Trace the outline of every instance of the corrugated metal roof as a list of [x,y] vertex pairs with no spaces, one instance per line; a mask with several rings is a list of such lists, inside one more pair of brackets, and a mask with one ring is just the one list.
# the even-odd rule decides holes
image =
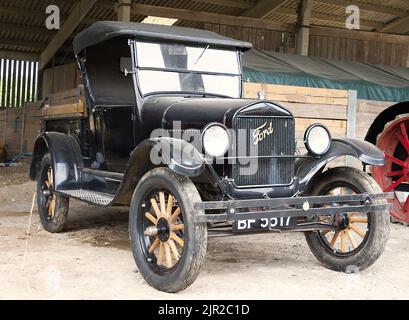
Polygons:
[[[2,0],[0,6],[0,51],[14,51],[33,54],[37,55],[41,53],[57,32],[44,29],[44,22],[46,18],[45,9],[51,3],[59,6],[63,23],[79,0]],[[366,30],[378,29],[400,18],[409,17],[409,0],[403,0],[341,0],[314,0],[312,24],[317,25],[344,28],[346,15],[345,8],[347,4],[361,6],[361,29]],[[136,4],[190,10],[194,12],[204,12],[235,16],[245,15],[246,8],[256,5],[259,0],[237,0],[238,6],[231,0],[132,0]],[[76,32],[78,32],[91,23],[98,20],[116,20],[117,14],[115,6],[116,0],[98,0],[97,4],[92,8]],[[267,15],[264,19],[278,23],[293,24],[297,22],[297,7],[296,0],[286,0],[278,9]],[[179,20],[175,25],[199,28],[203,28],[203,23],[195,21],[193,14],[191,21]],[[60,51],[65,56],[70,48],[71,37]],[[132,21],[138,22],[143,20],[144,16],[132,13]],[[409,34],[409,28],[402,29],[402,34]]]

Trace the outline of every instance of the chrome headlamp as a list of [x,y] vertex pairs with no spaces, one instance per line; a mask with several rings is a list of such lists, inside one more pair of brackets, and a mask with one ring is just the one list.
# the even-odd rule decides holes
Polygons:
[[308,151],[313,155],[317,156],[321,156],[328,152],[329,148],[330,148],[332,139],[329,131],[324,125],[320,124],[314,124],[309,126],[306,131],[304,137],[304,143]]
[[202,142],[204,150],[206,154],[212,157],[220,157],[224,155],[227,151],[230,145],[230,134],[225,126],[221,124],[217,123],[211,123],[204,128],[202,135]]

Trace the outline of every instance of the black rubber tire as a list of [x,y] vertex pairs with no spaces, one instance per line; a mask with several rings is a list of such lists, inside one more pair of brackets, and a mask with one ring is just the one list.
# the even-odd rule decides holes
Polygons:
[[44,178],[51,165],[52,167],[50,154],[46,154],[43,158],[41,162],[41,168],[38,175],[37,180],[37,198],[38,210],[40,218],[43,228],[47,231],[51,233],[59,233],[63,231],[66,226],[69,208],[69,198],[56,193],[56,203],[54,216],[51,220],[48,215],[46,207],[46,199],[42,192],[42,190],[44,183]]
[[[204,260],[207,248],[207,227],[205,223],[195,222],[195,218],[199,215],[204,215],[203,210],[198,210],[194,209],[194,203],[202,201],[196,188],[189,178],[177,175],[167,168],[155,168],[144,175],[135,189],[131,202],[130,209],[129,223],[131,243],[134,259],[140,273],[149,285],[161,291],[172,293],[183,290],[192,284],[196,279]],[[182,255],[178,263],[175,267],[165,274],[161,274],[155,271],[147,260],[143,252],[141,238],[138,233],[139,228],[138,223],[138,216],[146,214],[141,207],[145,195],[153,186],[156,188],[162,188],[169,191],[177,199],[182,211],[185,228],[185,243]]]
[[[348,255],[344,256],[337,255],[326,246],[322,241],[317,231],[305,233],[307,242],[312,252],[322,265],[329,269],[341,272],[350,272],[354,270],[362,271],[370,266],[377,260],[384,250],[389,236],[389,223],[390,219],[388,210],[369,213],[368,234],[364,243],[359,247]],[[309,190],[308,194],[315,196],[322,195],[323,190],[325,190],[329,184],[333,184],[339,182],[347,183],[355,187],[362,193],[382,193],[381,189],[374,179],[364,172],[354,168],[348,167],[337,167],[326,171],[314,179]],[[386,200],[377,200],[377,204],[386,204]]]

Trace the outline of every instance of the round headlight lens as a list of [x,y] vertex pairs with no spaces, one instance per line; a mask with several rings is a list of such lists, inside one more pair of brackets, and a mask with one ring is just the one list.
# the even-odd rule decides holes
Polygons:
[[228,131],[223,125],[219,124],[211,124],[204,130],[202,138],[203,146],[205,151],[207,155],[214,157],[220,157],[224,155],[227,151],[229,147],[230,143],[230,136]]
[[320,156],[324,154],[329,150],[331,143],[331,136],[327,128],[320,124],[314,124],[307,129],[305,134],[304,141],[306,147],[309,152],[315,155]]

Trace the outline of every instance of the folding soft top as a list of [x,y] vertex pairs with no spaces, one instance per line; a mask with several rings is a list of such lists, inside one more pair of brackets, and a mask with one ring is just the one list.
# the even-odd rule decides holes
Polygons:
[[133,37],[141,39],[154,40],[162,40],[178,42],[202,44],[223,47],[232,47],[244,51],[251,49],[252,47],[251,43],[246,42],[233,39],[209,31],[190,28],[149,24],[126,22],[102,21],[94,24],[77,35],[74,40],[74,50],[76,55],[86,48],[101,42],[117,37]]

